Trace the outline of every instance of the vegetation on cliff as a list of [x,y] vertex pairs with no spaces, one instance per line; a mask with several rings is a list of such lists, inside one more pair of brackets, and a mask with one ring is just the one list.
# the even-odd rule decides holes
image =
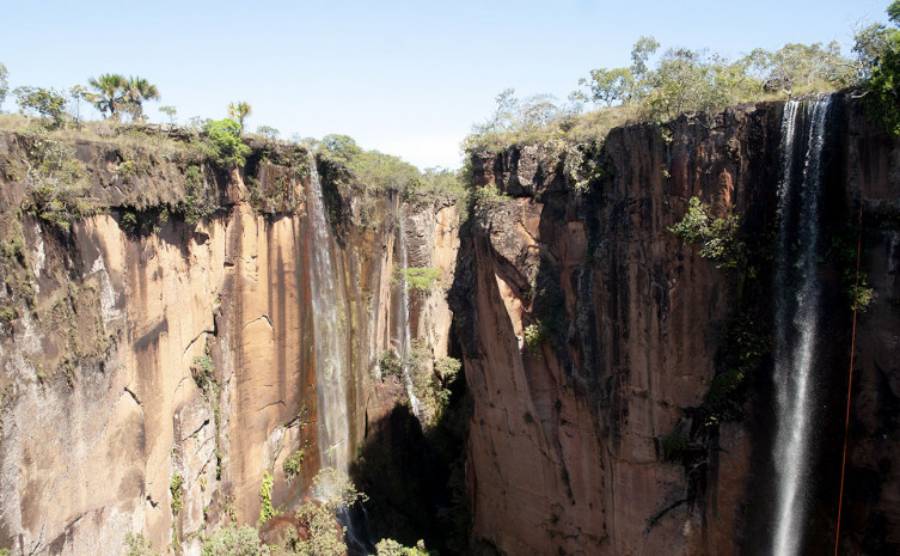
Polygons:
[[[463,146],[467,152],[497,152],[512,145],[561,143],[570,145],[603,139],[612,128],[631,122],[666,122],[684,113],[714,113],[736,104],[794,98],[850,88],[869,95],[873,115],[895,134],[900,134],[900,77],[900,30],[887,28],[884,24],[874,24],[857,31],[852,57],[844,56],[837,42],[808,44],[790,43],[777,50],[757,49],[733,61],[711,51],[670,48],[659,54],[661,44],[652,37],[641,37],[632,47],[630,67],[592,69],[564,103],[547,94],[518,99],[512,88],[497,95],[495,112],[487,121],[474,127]],[[900,9],[897,0],[887,9],[892,22],[900,24]],[[596,109],[585,109],[588,102]]]

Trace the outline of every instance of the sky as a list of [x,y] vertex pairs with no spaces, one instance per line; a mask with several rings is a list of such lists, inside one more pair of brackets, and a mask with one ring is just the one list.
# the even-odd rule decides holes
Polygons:
[[[157,105],[175,105],[182,124],[191,117],[222,118],[230,101],[247,100],[254,108],[247,127],[272,126],[283,136],[319,137],[331,133],[351,134],[361,146],[396,155],[422,167],[457,167],[461,160],[460,144],[473,125],[490,117],[497,93],[512,86],[521,97],[548,92],[563,100],[592,68],[628,65],[631,46],[640,35],[653,35],[664,47],[708,48],[734,58],[757,47],[775,49],[787,42],[839,41],[849,53],[855,27],[883,19],[888,0],[682,0],[678,1],[612,0],[495,1],[487,0],[402,1],[198,0],[139,2],[134,1],[0,0],[4,22],[0,40],[0,62],[8,66],[10,86],[31,85],[65,89],[106,71],[145,77],[157,85],[163,98],[147,111],[153,121],[167,121],[156,110]],[[9,97],[3,109],[15,109]]]

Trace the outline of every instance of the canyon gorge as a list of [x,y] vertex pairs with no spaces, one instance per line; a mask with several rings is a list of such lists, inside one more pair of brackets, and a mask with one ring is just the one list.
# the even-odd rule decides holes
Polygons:
[[[370,188],[347,168],[303,146],[254,142],[241,169],[76,137],[66,143],[84,171],[89,211],[71,223],[54,223],[41,208],[30,210],[28,181],[43,145],[26,133],[0,132],[0,544],[12,554],[121,554],[128,534],[140,534],[159,553],[200,554],[204,533],[229,523],[258,527],[263,541],[276,543],[297,532],[291,511],[331,488],[319,470],[344,472],[368,498],[338,515],[351,553],[370,553],[381,537],[425,545],[446,554],[825,554],[833,550],[842,461],[849,365],[853,374],[840,547],[845,554],[897,554],[900,542],[900,141],[868,119],[861,100],[840,93],[802,100],[760,102],[658,122],[614,127],[603,141],[515,146],[468,152],[465,197]],[[194,223],[174,207],[199,191],[214,210]],[[687,237],[686,214],[732,236]],[[864,312],[856,298],[862,277],[872,299]]]

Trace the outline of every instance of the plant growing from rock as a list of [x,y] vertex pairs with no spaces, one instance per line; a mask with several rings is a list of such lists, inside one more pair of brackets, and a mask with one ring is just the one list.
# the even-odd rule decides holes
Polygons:
[[698,197],[690,197],[688,208],[682,220],[667,229],[687,243],[700,245],[699,255],[703,258],[713,261],[717,268],[727,268],[731,269],[739,267],[745,258],[745,245],[738,239],[739,223],[738,215],[730,214],[723,218],[711,216],[709,206],[701,202]]
[[269,471],[264,471],[259,491],[259,496],[261,505],[258,523],[262,525],[280,513],[273,505],[272,500],[272,493],[274,482],[274,478]]
[[289,483],[293,481],[298,476],[302,470],[302,467],[305,455],[305,451],[301,447],[301,449],[296,450],[284,460],[282,468],[286,478]]
[[441,269],[432,267],[409,267],[402,269],[398,269],[397,273],[400,279],[405,282],[407,288],[419,292],[430,292],[441,277]]

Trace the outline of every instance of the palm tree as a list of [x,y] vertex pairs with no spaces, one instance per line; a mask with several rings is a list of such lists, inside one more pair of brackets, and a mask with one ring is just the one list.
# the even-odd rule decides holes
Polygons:
[[94,104],[101,113],[111,119],[119,120],[119,110],[122,106],[123,99],[122,95],[127,84],[126,78],[119,74],[102,74],[98,77],[89,79],[89,84],[96,92],[94,99]]
[[159,92],[156,86],[150,83],[147,79],[140,77],[132,76],[126,84],[123,96],[126,110],[130,113],[134,121],[142,121],[144,117],[142,105],[144,101],[155,100],[160,98]]
[[228,112],[230,117],[238,122],[240,126],[241,132],[243,132],[245,119],[251,114],[252,110],[250,104],[245,101],[234,103],[230,103],[228,107]]

